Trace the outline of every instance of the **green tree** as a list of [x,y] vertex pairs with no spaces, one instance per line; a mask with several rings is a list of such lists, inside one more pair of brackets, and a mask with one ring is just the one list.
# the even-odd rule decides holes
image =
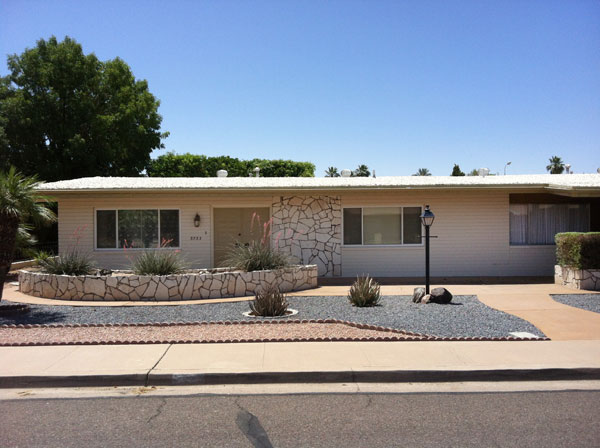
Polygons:
[[177,154],[170,152],[150,161],[147,171],[149,177],[215,177],[218,170],[225,169],[230,177],[245,177],[252,173],[255,167],[260,167],[260,177],[314,177],[315,165],[309,162],[298,162],[287,160],[274,160],[256,159],[245,161],[227,156],[209,157],[205,155],[185,154]]
[[337,168],[332,166],[333,167],[329,167],[326,171],[325,169],[325,177],[340,177],[340,173],[339,173]]
[[465,173],[461,171],[461,170],[458,164],[454,164],[453,170],[452,171],[451,176],[465,176]]
[[479,174],[479,173],[478,169],[472,169],[468,174],[467,172],[467,176],[478,176]]
[[430,171],[426,168],[419,168],[418,171],[412,176],[430,176],[432,175]]
[[[27,177],[16,171],[13,166],[6,172],[0,172],[0,286],[3,285],[13,260],[17,239],[27,239],[28,235],[25,224],[28,220],[37,223],[49,222],[55,220],[55,214],[45,205],[50,201],[47,197],[39,193],[36,188],[39,184],[36,177]],[[0,301],[2,298],[2,288],[0,288]]]
[[563,173],[565,168],[564,163],[561,158],[557,156],[554,156],[549,159],[550,164],[546,166],[546,170],[552,174],[561,174]]
[[359,177],[369,177],[371,174],[367,165],[362,164],[357,167],[357,169],[353,171],[352,176]]
[[0,80],[0,169],[6,170],[13,164],[25,175],[37,174],[40,179],[49,181],[88,176],[136,176],[148,166],[152,150],[163,148],[162,140],[169,134],[160,132],[161,117],[158,113],[159,101],[149,92],[146,80],[136,80],[128,65],[119,58],[102,62],[93,53],[85,55],[80,44],[67,36],[61,43],[53,36],[47,40],[39,40],[35,48],[27,49],[20,55],[14,54],[8,57],[9,74]]

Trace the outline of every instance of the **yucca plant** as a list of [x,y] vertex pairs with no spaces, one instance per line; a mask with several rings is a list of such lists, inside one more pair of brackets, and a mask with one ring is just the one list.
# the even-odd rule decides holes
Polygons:
[[272,248],[268,242],[252,241],[246,245],[238,243],[234,244],[230,249],[225,260],[223,261],[222,265],[250,272],[251,271],[277,269],[289,266],[291,263],[291,257],[287,254]]
[[187,267],[185,263],[182,259],[179,252],[173,251],[145,251],[132,261],[132,269],[136,275],[170,275],[182,273]]
[[363,277],[358,276],[356,280],[351,287],[347,297],[351,304],[358,307],[370,307],[377,306],[381,298],[380,285],[368,275]]
[[51,274],[62,275],[71,275],[75,276],[82,275],[89,275],[93,273],[96,268],[95,264],[89,255],[74,250],[56,257],[39,258],[38,263],[44,272]]
[[256,293],[255,298],[250,304],[250,309],[253,315],[258,316],[268,317],[283,316],[287,314],[288,303],[285,294],[281,293],[278,287],[273,285],[269,285]]

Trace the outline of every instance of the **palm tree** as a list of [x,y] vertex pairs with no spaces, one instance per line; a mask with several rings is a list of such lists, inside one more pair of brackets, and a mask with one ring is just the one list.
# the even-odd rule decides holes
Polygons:
[[362,164],[358,166],[358,167],[352,174],[357,177],[369,177],[371,173],[370,172],[368,166]]
[[430,176],[432,175],[430,171],[426,168],[419,168],[418,171],[412,176]]
[[326,170],[325,171],[325,177],[338,177],[341,175],[338,173],[338,169],[335,167],[330,167]]
[[[0,286],[4,286],[3,285],[13,260],[16,242],[18,237],[24,237],[27,233],[26,220],[36,223],[49,222],[55,220],[55,214],[45,205],[49,202],[49,198],[39,193],[35,188],[40,184],[36,177],[27,177],[16,171],[13,166],[6,172],[0,172]],[[2,288],[0,287],[0,301],[2,297]]]
[[565,168],[564,164],[561,158],[557,156],[554,156],[549,159],[550,164],[546,166],[546,170],[550,172],[550,174],[562,174]]

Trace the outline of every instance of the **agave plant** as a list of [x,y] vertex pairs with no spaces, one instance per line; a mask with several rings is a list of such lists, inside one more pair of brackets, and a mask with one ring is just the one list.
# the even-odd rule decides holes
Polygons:
[[285,294],[281,293],[278,287],[273,285],[269,285],[257,293],[256,293],[254,301],[250,303],[250,309],[253,315],[267,317],[283,316],[287,313],[288,303]]
[[351,304],[358,307],[370,307],[377,306],[381,298],[380,285],[368,275],[366,276],[358,277],[351,287],[347,297]]

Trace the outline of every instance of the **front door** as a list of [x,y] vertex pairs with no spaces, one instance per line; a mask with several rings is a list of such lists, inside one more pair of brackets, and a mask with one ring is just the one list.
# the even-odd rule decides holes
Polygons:
[[264,223],[270,219],[270,209],[267,207],[245,207],[241,208],[213,208],[214,230],[214,263],[215,267],[221,267],[227,256],[228,252],[234,244],[248,244],[250,241],[263,239]]

